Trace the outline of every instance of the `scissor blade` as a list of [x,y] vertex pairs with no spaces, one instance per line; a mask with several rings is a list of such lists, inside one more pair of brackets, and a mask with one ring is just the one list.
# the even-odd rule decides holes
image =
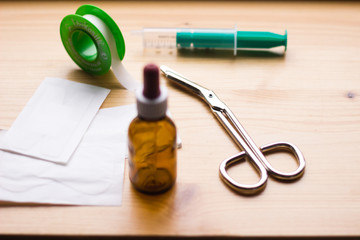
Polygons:
[[198,95],[202,97],[204,97],[205,93],[211,91],[191,81],[185,77],[171,69],[164,65],[163,64],[160,68],[161,72],[169,79],[185,88]]

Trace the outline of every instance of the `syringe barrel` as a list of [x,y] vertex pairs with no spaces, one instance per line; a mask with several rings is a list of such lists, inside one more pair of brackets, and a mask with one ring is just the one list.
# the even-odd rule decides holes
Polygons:
[[144,28],[142,34],[143,32],[143,43],[145,48],[211,48],[215,48],[234,49],[235,45],[236,31],[233,29],[203,29],[181,28]]
[[222,49],[234,49],[236,46],[236,29],[178,29],[176,37],[176,44],[178,48],[208,48],[213,49],[211,48]]
[[283,35],[267,32],[237,31],[236,28],[232,29],[203,29],[181,28],[146,28],[141,32],[143,33],[144,47],[147,48],[193,48],[226,49],[233,49],[235,55],[237,49],[246,48],[270,48],[280,46],[285,46],[285,51],[287,44],[287,32]]
[[144,28],[142,32],[143,36],[143,44],[145,48],[176,48],[176,35],[177,29],[175,28]]

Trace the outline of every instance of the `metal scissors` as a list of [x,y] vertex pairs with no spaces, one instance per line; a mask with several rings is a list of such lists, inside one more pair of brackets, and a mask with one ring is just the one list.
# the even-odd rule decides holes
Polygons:
[[[293,144],[286,142],[277,142],[263,146],[259,148],[250,137],[237,119],[228,107],[216,96],[214,92],[199,85],[189,80],[180,74],[163,65],[160,68],[161,72],[169,79],[194,93],[204,100],[210,107],[213,113],[221,123],[239,147],[243,149],[243,151],[231,157],[226,159],[220,164],[219,171],[221,179],[232,189],[239,193],[249,195],[256,194],[263,190],[266,185],[269,173],[274,179],[284,180],[294,180],[299,178],[303,175],[305,168],[305,160],[299,149]],[[249,159],[252,164],[259,173],[260,177],[259,183],[251,184],[242,184],[235,181],[227,172],[227,168],[233,164],[246,159]],[[298,167],[295,171],[288,173],[281,172],[273,168],[264,155],[271,152],[278,152],[280,151],[284,151],[293,155],[296,159],[298,163]]]

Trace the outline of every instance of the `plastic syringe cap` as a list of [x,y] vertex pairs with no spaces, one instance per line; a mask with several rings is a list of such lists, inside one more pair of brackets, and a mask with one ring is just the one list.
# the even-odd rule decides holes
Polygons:
[[144,82],[143,94],[145,98],[150,99],[154,99],[160,96],[161,92],[160,91],[159,72],[159,69],[157,65],[153,64],[147,64],[144,68],[143,72]]

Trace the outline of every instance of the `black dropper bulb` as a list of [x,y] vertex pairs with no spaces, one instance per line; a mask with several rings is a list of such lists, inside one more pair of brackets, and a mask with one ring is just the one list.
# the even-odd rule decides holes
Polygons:
[[148,99],[154,99],[160,96],[160,88],[159,73],[159,69],[157,65],[153,64],[147,64],[144,68],[143,72],[144,82],[143,95]]

